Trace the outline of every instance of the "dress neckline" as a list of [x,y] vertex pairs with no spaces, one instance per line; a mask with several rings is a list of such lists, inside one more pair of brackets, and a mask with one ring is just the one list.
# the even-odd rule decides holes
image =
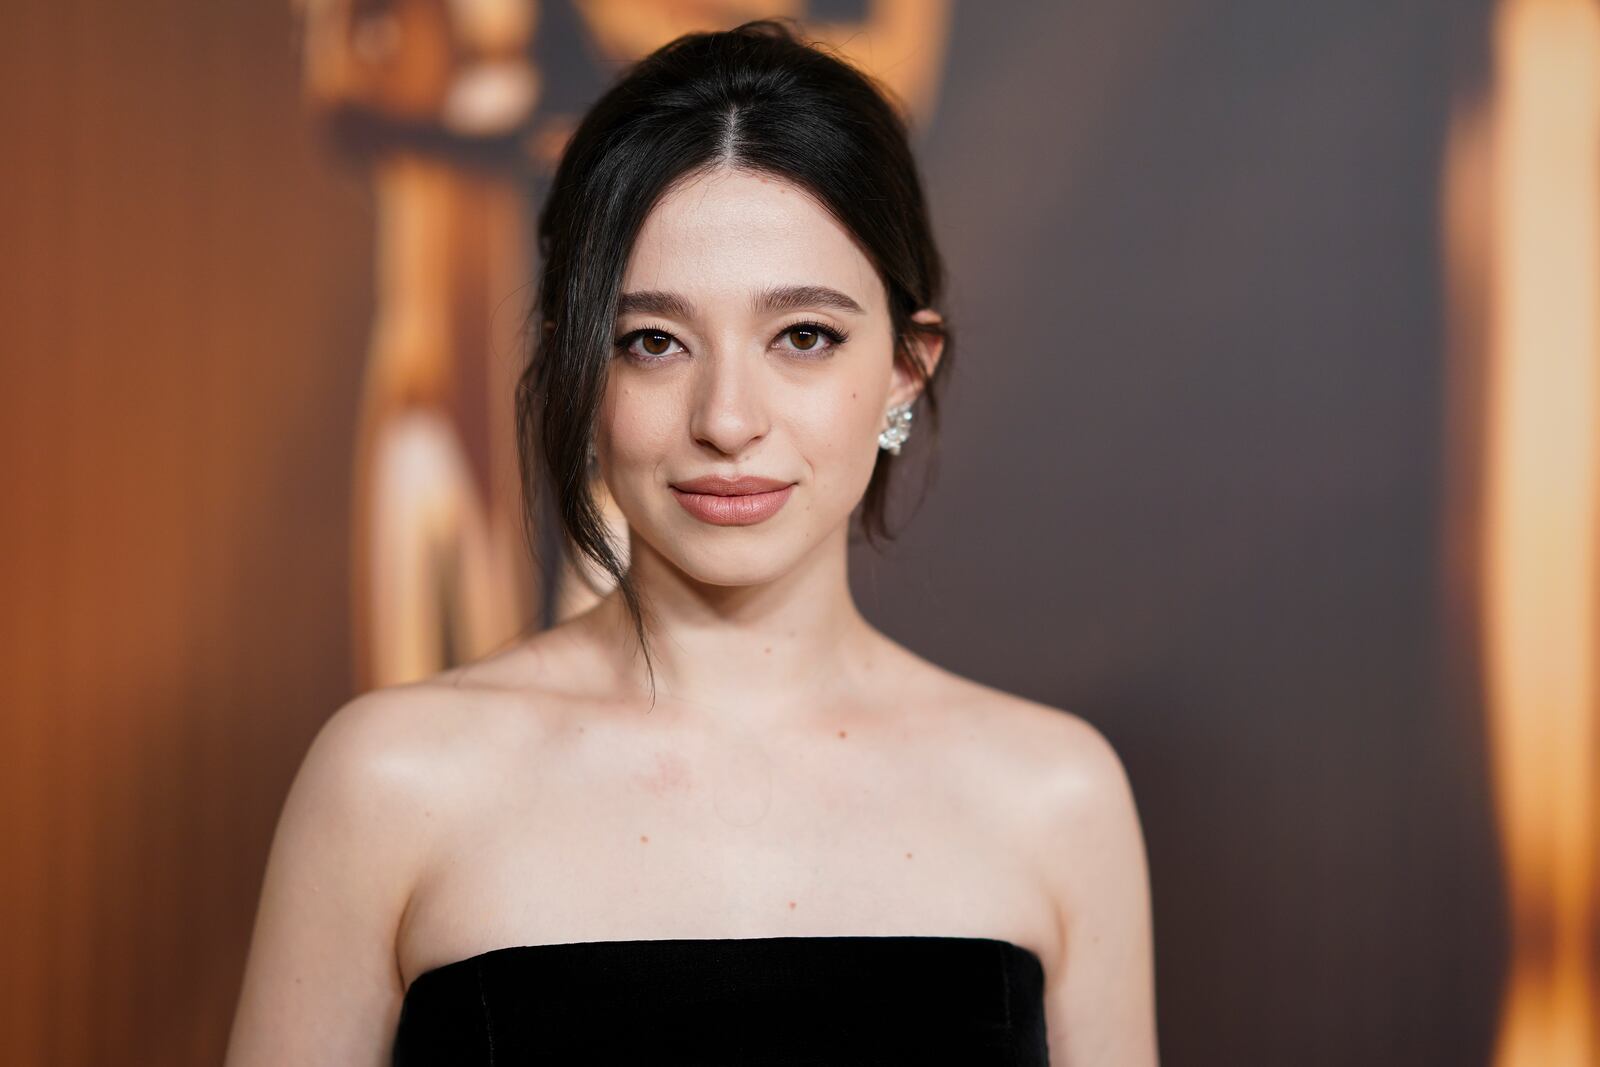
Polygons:
[[626,939],[593,940],[500,946],[434,966],[420,973],[411,980],[403,995],[408,996],[424,979],[477,964],[491,957],[606,946],[669,945],[718,945],[732,942],[747,944],[824,941],[879,944],[936,942],[957,945],[990,944],[1029,960],[1043,972],[1042,961],[1036,951],[1008,940],[981,936],[931,934],[919,935],[890,934],[886,935],[772,935],[768,936]]

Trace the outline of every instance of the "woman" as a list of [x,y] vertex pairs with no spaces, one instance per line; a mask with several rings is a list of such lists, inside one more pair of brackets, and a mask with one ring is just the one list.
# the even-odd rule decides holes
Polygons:
[[[507,650],[418,683],[370,691],[341,708],[318,734],[290,791],[270,857],[228,1062],[232,1064],[493,1063],[973,1063],[1148,1067],[1157,1063],[1148,884],[1137,812],[1117,754],[1083,719],[967,681],[919,658],[868,625],[847,586],[848,524],[859,505],[867,534],[882,533],[885,491],[917,402],[930,407],[950,360],[949,333],[936,309],[942,276],[903,122],[871,80],[772,21],[678,39],[634,67],[589,113],[567,149],[542,215],[538,345],[517,401],[526,475],[540,456],[570,542],[619,583],[598,605]],[[629,547],[612,544],[590,486],[601,477],[628,523]]]

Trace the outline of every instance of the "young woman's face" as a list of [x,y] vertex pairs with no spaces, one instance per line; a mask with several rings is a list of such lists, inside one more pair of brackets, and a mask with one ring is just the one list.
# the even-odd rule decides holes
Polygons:
[[[847,230],[802,189],[781,179],[741,170],[721,169],[682,181],[653,208],[636,241],[623,276],[610,373],[595,435],[601,473],[632,531],[635,557],[644,543],[697,581],[718,585],[753,584],[775,579],[844,527],[870,480],[888,407],[913,397],[916,385],[894,363],[892,328],[883,284]],[[699,479],[761,479],[760,486],[691,485]]]

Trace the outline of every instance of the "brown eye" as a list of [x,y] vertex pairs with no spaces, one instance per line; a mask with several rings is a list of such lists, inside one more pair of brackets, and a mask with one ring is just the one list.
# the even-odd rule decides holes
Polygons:
[[805,322],[792,325],[784,330],[778,337],[790,339],[785,347],[789,351],[820,357],[827,354],[834,348],[847,340],[847,335],[817,323]]
[[621,353],[637,362],[647,363],[664,361],[666,357],[683,350],[671,333],[662,330],[651,328],[642,328],[617,339],[615,343]]

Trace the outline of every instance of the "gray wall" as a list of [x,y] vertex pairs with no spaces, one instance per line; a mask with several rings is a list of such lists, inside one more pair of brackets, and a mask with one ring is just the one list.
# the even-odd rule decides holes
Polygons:
[[1504,953],[1475,666],[1446,607],[1465,594],[1445,587],[1445,361],[1437,196],[1451,96],[1481,79],[1487,5],[1469,2],[1290,4],[1267,0],[962,5],[939,115],[922,148],[951,273],[960,347],[935,481],[895,550],[880,560],[863,548],[857,569],[864,610],[925,655],[981,680],[1078,713],[1102,729],[1121,752],[1140,804],[1151,862],[1162,1053],[1169,1064],[1487,1064]]

